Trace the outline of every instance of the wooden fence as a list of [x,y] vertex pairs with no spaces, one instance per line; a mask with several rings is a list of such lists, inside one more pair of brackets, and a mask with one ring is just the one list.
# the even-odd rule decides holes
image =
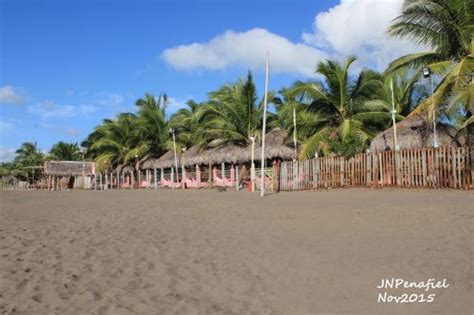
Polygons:
[[299,161],[282,162],[280,168],[280,190],[286,191],[325,188],[348,187],[423,187],[440,188],[469,189],[471,185],[471,173],[468,147],[442,147],[440,148],[430,148],[408,149],[396,151],[375,152],[357,155],[350,158],[332,156]]

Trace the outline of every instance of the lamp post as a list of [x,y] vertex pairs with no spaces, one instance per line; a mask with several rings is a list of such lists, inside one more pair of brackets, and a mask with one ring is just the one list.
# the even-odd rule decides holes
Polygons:
[[254,192],[255,180],[255,166],[254,161],[255,143],[255,137],[251,136],[250,139],[252,144],[251,149],[251,191]]
[[[173,140],[174,154],[175,163],[176,177],[176,184],[178,181],[178,162],[177,158],[176,145],[175,132],[173,128],[170,128],[170,133],[172,133]],[[174,182],[172,188],[174,189]]]
[[432,73],[429,67],[424,67],[423,70],[423,74],[424,78],[429,78],[430,83],[431,87],[431,93],[433,112],[432,111],[433,127],[433,147],[436,148],[438,147],[438,143],[436,125],[437,125],[436,120],[436,111],[435,107],[433,94],[434,92],[434,84],[432,76]]

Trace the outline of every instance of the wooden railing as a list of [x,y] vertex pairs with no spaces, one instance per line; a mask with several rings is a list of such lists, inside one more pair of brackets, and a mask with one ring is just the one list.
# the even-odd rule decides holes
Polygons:
[[350,158],[332,156],[299,161],[282,162],[280,168],[279,189],[285,191],[325,188],[348,187],[425,187],[440,188],[469,189],[472,182],[468,147],[443,147],[439,148],[430,148],[408,149],[396,151],[375,152],[357,155]]

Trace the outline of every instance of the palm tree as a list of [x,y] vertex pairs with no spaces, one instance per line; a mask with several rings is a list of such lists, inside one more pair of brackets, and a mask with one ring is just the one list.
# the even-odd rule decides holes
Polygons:
[[379,98],[367,101],[365,105],[375,111],[387,112],[387,118],[391,117],[392,105],[394,101],[394,108],[397,116],[397,120],[400,120],[409,115],[412,110],[420,101],[426,97],[426,93],[417,87],[418,79],[416,75],[410,75],[408,71],[399,71],[397,74],[387,75],[385,77],[382,90]]
[[190,147],[196,144],[203,144],[200,135],[202,133],[201,129],[201,125],[199,123],[198,114],[201,105],[190,99],[186,104],[189,108],[181,108],[174,114],[172,116],[169,123],[171,128],[175,128],[177,135],[177,142],[185,147]]
[[307,158],[318,152],[329,154],[335,141],[343,142],[347,144],[360,146],[358,150],[362,149],[375,134],[386,122],[388,118],[386,110],[372,109],[366,102],[380,97],[382,84],[382,76],[374,71],[366,70],[359,73],[354,80],[350,80],[349,70],[356,58],[352,55],[344,63],[328,60],[317,65],[316,73],[320,74],[325,78],[324,82],[296,82],[291,89],[291,93],[295,94],[303,102],[297,117],[299,139],[303,139],[303,144],[299,154],[303,158]]
[[418,70],[427,65],[439,80],[433,95],[420,104],[414,111],[415,114],[425,110],[430,113],[444,105],[448,105],[448,110],[455,111],[464,110],[467,114],[469,124],[473,122],[473,117],[472,88],[474,65],[474,44],[472,36],[474,32],[474,2],[470,0],[405,0],[401,15],[395,19],[389,29],[389,34],[396,37],[412,39],[419,44],[430,46],[432,51],[406,55],[392,62],[387,71],[392,72],[405,68],[411,68]]
[[13,167],[12,173],[19,177],[25,179],[27,178],[33,181],[37,179],[41,176],[39,172],[35,172],[34,169],[28,168],[29,167],[41,166],[44,161],[44,155],[37,147],[36,142],[24,142],[19,149],[15,151],[16,156],[15,156],[12,167]]
[[81,158],[81,151],[77,143],[68,143],[61,141],[53,145],[53,146],[49,153],[49,157],[52,159],[56,160],[71,161],[79,161]]
[[[257,102],[257,93],[252,74],[250,70],[245,80],[240,79],[237,83],[230,85],[225,85],[216,91],[210,93],[208,102],[201,106],[198,112],[198,122],[201,126],[201,130],[200,134],[204,143],[213,146],[229,142],[239,144],[245,144],[249,142],[250,137],[259,137],[262,122],[263,106],[263,101]],[[269,114],[268,121],[270,127],[274,119],[274,115]]]
[[149,150],[149,143],[143,140],[140,133],[139,120],[136,115],[129,113],[120,113],[115,120],[104,120],[103,124],[97,127],[89,138],[92,143],[90,147],[91,151],[94,152],[96,165],[99,171],[127,165],[131,167],[135,164],[137,158],[143,157]]
[[139,108],[138,113],[138,128],[141,139],[148,144],[149,151],[146,154],[160,155],[166,151],[169,147],[169,142],[170,138],[169,133],[169,126],[166,117],[166,110],[168,103],[168,99],[166,94],[160,94],[158,98],[156,98],[150,94],[145,94],[145,97],[137,100],[135,104]]
[[19,149],[15,151],[16,156],[15,157],[14,162],[19,165],[24,167],[25,166],[37,166],[42,164],[44,159],[43,155],[37,148],[36,141],[35,143],[29,142],[24,142]]

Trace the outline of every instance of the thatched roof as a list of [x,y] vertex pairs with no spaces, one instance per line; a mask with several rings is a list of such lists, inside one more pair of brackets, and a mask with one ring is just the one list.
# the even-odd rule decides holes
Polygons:
[[[140,164],[140,169],[144,169],[165,168],[171,168],[175,163],[174,154],[174,150],[169,150],[169,151],[162,155],[161,157],[157,158],[150,158],[146,160]],[[180,155],[179,153],[177,154],[178,164],[180,163]]]
[[63,176],[82,176],[83,174],[87,176],[95,174],[95,166],[93,162],[71,161],[46,161],[44,164],[44,171],[46,175]]
[[[187,166],[199,164],[206,164],[235,163],[233,164],[248,162],[251,158],[251,145],[241,146],[229,143],[213,148],[209,148],[205,149],[197,145],[190,148],[180,155],[178,152],[178,164]],[[288,160],[293,158],[293,149],[286,145],[287,136],[285,131],[277,128],[267,133],[266,140],[265,157],[268,159],[279,158]],[[159,158],[150,158],[143,162],[140,167],[142,169],[165,168],[169,168],[175,165],[174,156],[174,151],[170,150]],[[259,141],[255,146],[255,154],[254,159],[257,161],[261,159],[261,146]]]
[[[196,146],[188,150],[183,156],[182,160],[185,165],[204,164],[234,163],[234,164],[247,162],[251,160],[251,144],[244,146],[242,146],[229,143],[218,147],[203,150]],[[278,128],[276,128],[266,134],[265,158],[268,159],[278,158],[286,160],[292,159],[294,155],[293,150],[286,145],[287,135],[285,131]],[[261,142],[255,144],[255,151],[254,160],[259,161],[261,158]]]
[[[427,121],[426,114],[419,114],[405,119],[397,124],[397,142],[400,148],[401,149],[427,147],[431,147],[433,144],[433,132],[432,124]],[[437,122],[437,138],[439,146],[460,146],[464,140],[456,138],[456,130],[451,126]],[[372,140],[370,148],[373,151],[383,151],[388,149],[393,150],[393,126],[379,134]]]
[[[290,160],[295,158],[294,149],[289,147],[287,144],[287,132],[278,128],[275,128],[266,134],[265,149],[265,158],[270,159],[279,158],[285,160]],[[261,160],[261,143],[258,143],[255,148],[255,160]],[[247,151],[251,154],[251,146],[249,146]]]

